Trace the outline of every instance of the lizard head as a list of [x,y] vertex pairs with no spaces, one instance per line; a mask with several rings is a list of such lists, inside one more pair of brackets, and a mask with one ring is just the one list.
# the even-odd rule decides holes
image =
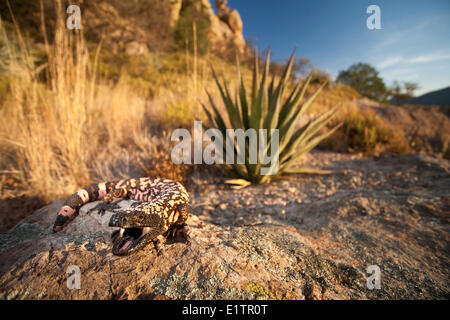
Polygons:
[[151,213],[136,209],[136,208],[120,211],[111,216],[109,224],[110,227],[119,227],[120,229],[113,232],[112,237],[113,247],[112,252],[116,255],[126,255],[136,251],[142,248],[154,240],[160,235],[167,231],[167,223],[174,224],[182,218],[187,217],[188,209],[186,205],[179,205],[173,209],[171,213],[168,214],[168,222],[164,221],[163,214]]

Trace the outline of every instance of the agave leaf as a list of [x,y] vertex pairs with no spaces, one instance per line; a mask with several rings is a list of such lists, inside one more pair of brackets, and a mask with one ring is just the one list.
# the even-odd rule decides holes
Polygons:
[[213,109],[216,121],[217,124],[222,133],[225,134],[226,126],[224,121],[213,100],[212,97],[208,91],[206,90],[210,103]]
[[272,76],[272,79],[268,88],[268,100],[269,106],[270,106],[273,100],[274,94],[274,86],[275,76]]
[[309,139],[314,135],[322,128],[326,125],[335,117],[338,107],[333,108],[333,109],[326,112],[320,116],[318,121],[316,120],[312,121],[312,127],[308,130],[305,133],[304,138],[305,140]]
[[295,54],[293,53],[285,69],[276,89],[273,88],[274,84],[274,77],[273,77],[271,85],[269,89],[270,94],[268,102],[268,111],[267,116],[265,120],[264,127],[268,129],[270,134],[271,129],[276,128],[278,124],[278,120],[279,114],[281,107],[281,102],[284,95],[284,91],[292,70],[292,66],[295,58]]
[[215,80],[216,84],[219,89],[222,99],[226,108],[228,117],[232,126],[235,127],[240,127],[241,123],[239,115],[237,108],[233,103],[227,84],[227,83],[224,79],[224,85],[221,84],[213,68],[213,76]]
[[290,167],[298,158],[307,153],[320,143],[320,142],[328,137],[336,131],[340,126],[341,125],[338,125],[328,132],[321,135],[313,139],[304,146],[295,152],[290,158],[280,165],[280,171],[283,171]]
[[259,87],[257,87],[257,95],[255,100],[252,104],[251,111],[250,127],[256,130],[260,128],[263,123],[264,116],[267,112],[267,100],[268,98],[267,81],[269,69],[270,49],[267,54],[265,65],[261,81]]
[[227,184],[231,184],[233,189],[237,189],[238,190],[246,187],[252,184],[251,183],[251,182],[247,180],[243,179],[232,179],[228,180],[223,181]]
[[297,130],[293,136],[288,139],[286,138],[283,140],[281,140],[280,150],[281,148],[280,157],[281,161],[282,161],[287,158],[289,154],[291,154],[293,150],[295,150],[296,146],[302,141],[300,137],[308,128],[312,122],[308,122]]
[[267,53],[263,75],[261,82],[260,89],[260,95],[261,111],[261,115],[262,117],[260,122],[259,120],[259,127],[257,128],[263,128],[261,127],[264,123],[264,120],[269,110],[268,109],[269,94],[268,85],[269,76],[270,62],[270,57],[271,53],[269,48]]
[[[284,126],[289,119],[291,119],[297,110],[298,105],[303,99],[306,92],[308,86],[312,78],[312,73],[303,84],[300,92],[300,80],[293,92],[291,96],[288,100],[285,105],[282,109],[279,118],[280,118],[279,122],[280,122],[279,128],[280,127]],[[297,92],[295,95],[293,93]]]
[[240,125],[239,127],[245,130],[245,126],[244,121],[242,117],[242,107],[239,92],[238,88],[235,92],[235,101],[234,103],[236,107],[237,111],[237,116],[239,123],[240,121]]
[[278,116],[279,112],[278,110],[280,109],[282,96],[276,93],[271,104],[273,107],[268,109],[275,109],[273,110],[268,112],[265,122],[265,126],[264,126],[268,131],[270,135],[271,129],[276,129],[278,122]]
[[[279,82],[277,88],[273,94],[275,98],[276,97],[282,98],[284,93],[285,88],[290,77],[292,70],[293,63],[295,59],[295,51],[291,56],[289,60],[288,64],[285,69],[282,76],[281,77]],[[269,110],[272,112],[278,117],[278,112],[280,111],[275,108],[278,105],[274,104],[273,104],[269,107],[273,107]],[[272,126],[272,128],[274,127],[276,126]]]
[[280,158],[285,159],[291,156],[299,146],[302,146],[309,143],[310,139],[322,128],[333,119],[334,115],[335,115],[334,110],[330,110],[320,116],[314,120],[305,125],[297,131],[289,141],[289,145],[284,148]]
[[[291,106],[297,97],[299,97],[300,90],[305,87],[305,84],[307,80],[306,81],[302,83],[301,80],[299,80],[292,91],[291,92],[289,96],[284,103],[279,115],[280,121],[284,120],[285,114],[290,106]],[[300,98],[299,101],[301,100]]]
[[325,170],[309,168],[304,167],[302,168],[289,168],[284,171],[284,173],[295,174],[313,174],[328,175],[334,173],[330,170]]
[[231,186],[232,189],[239,190],[244,188],[248,186],[244,185],[242,186],[238,186],[234,185],[236,186]]
[[240,73],[240,69],[239,71],[239,77],[240,81],[239,88],[239,94],[241,107],[241,111],[242,115],[241,116],[243,123],[244,130],[248,130],[249,126],[248,105],[245,87],[244,85],[244,81],[242,76]]
[[332,109],[327,111],[321,114],[314,119],[310,121],[302,127],[295,132],[295,133],[290,135],[286,135],[284,140],[288,143],[292,143],[294,148],[298,145],[295,144],[300,141],[305,140],[312,136],[331,120],[335,116],[337,108]]
[[225,164],[221,167],[226,171],[230,174],[230,175],[238,177],[242,176],[241,172],[232,166],[228,164]]
[[218,127],[218,125],[215,120],[215,119],[203,103],[201,103],[201,105],[206,114],[208,119],[209,119],[210,122],[213,127]]
[[247,170],[246,166],[241,164],[233,164],[232,166],[235,171],[236,172],[238,173],[240,177],[242,177],[246,179],[248,179],[249,176]]
[[257,98],[258,92],[258,81],[260,76],[259,73],[259,57],[258,53],[255,48],[255,56],[253,73],[252,90],[251,106],[253,106],[255,103]]
[[233,128],[243,128],[242,121],[240,115],[240,109],[238,103],[233,103],[232,97],[226,81],[227,80],[223,79],[224,86],[226,94],[227,101],[226,106],[227,106],[227,110],[229,117],[231,125],[232,123]]
[[313,95],[309,97],[307,101],[302,105],[300,109],[291,119],[287,119],[285,125],[283,125],[280,129],[280,137],[284,137],[285,135],[289,137],[297,122],[300,118],[306,111],[324,87],[325,87],[326,83],[324,83]]
[[260,124],[262,116],[262,109],[261,100],[263,99],[258,96],[252,104],[251,106],[250,123],[250,128],[259,129]]
[[[222,150],[220,156],[222,157],[224,164],[224,166],[228,168],[229,170],[233,171],[239,176],[247,178],[248,176],[248,172],[246,166],[242,164],[226,164],[226,158],[227,152],[233,152],[233,155],[234,159],[237,159],[239,153],[234,145],[230,146],[231,145],[227,145],[227,138],[223,139],[223,137],[228,137],[228,133],[225,132],[222,136],[218,136],[213,142],[218,147],[222,146]],[[232,151],[229,150],[232,149]]]

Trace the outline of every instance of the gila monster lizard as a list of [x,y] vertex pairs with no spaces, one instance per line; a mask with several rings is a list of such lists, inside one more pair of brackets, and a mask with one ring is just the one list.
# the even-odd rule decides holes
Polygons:
[[117,211],[110,217],[109,227],[119,227],[120,229],[113,232],[111,237],[113,244],[112,252],[116,255],[125,255],[138,250],[156,239],[160,235],[167,233],[173,233],[184,226],[188,216],[189,204],[189,196],[185,188],[179,183],[171,180],[153,179],[146,177],[134,179],[126,179],[115,182],[104,182],[80,189],[67,199],[59,211],[53,229],[54,233],[59,231],[76,216],[80,208],[86,203],[98,200],[105,201],[100,206],[100,211],[105,212],[105,203],[109,203],[118,198],[126,198],[142,202],[123,210]]

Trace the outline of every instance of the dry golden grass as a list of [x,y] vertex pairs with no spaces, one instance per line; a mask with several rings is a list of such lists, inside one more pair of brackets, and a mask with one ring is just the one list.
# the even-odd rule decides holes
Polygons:
[[[48,202],[67,195],[80,187],[102,180],[110,180],[142,174],[168,177],[172,172],[175,179],[185,179],[186,167],[175,170],[169,158],[171,141],[167,133],[154,137],[155,128],[191,127],[194,119],[205,119],[200,106],[200,101],[206,101],[205,87],[215,94],[215,85],[209,67],[213,64],[217,72],[228,77],[233,76],[235,67],[212,57],[200,58],[182,54],[167,55],[163,61],[166,65],[165,70],[155,78],[152,100],[136,84],[140,79],[131,79],[125,74],[115,83],[97,76],[97,63],[101,54],[100,45],[94,52],[90,52],[81,32],[67,30],[64,25],[61,2],[56,0],[57,22],[53,43],[47,42],[46,29],[42,30],[45,41],[44,49],[46,60],[43,64],[36,64],[31,47],[37,47],[23,38],[19,25],[15,23],[15,33],[8,33],[2,24],[0,29],[7,54],[6,73],[9,78],[9,89],[7,97],[0,102],[0,149],[2,153],[0,160],[1,180],[6,181],[13,179],[17,182],[11,195],[38,196]],[[180,59],[184,59],[185,70],[179,71]],[[1,184],[3,194],[7,193],[9,184]]]
[[[96,156],[113,145],[119,145],[132,137],[135,130],[139,130],[145,110],[145,101],[124,84],[103,84],[96,78],[95,63],[90,61],[88,51],[82,35],[77,32],[68,32],[64,27],[62,16],[59,14],[54,43],[45,42],[46,64],[39,66],[35,65],[29,46],[23,39],[17,24],[14,39],[10,39],[4,27],[0,26],[8,54],[7,71],[10,75],[10,93],[1,107],[0,124],[1,149],[9,156],[1,158],[3,173],[13,174],[25,187],[27,191],[48,200],[72,192],[79,186],[92,183],[91,178],[93,174],[92,164]],[[60,1],[56,1],[59,6],[57,12],[61,13]]]

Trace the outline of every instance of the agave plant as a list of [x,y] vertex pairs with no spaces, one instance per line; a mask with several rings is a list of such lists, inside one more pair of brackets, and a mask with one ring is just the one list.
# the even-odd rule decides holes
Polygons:
[[[329,110],[299,126],[299,120],[305,115],[312,103],[327,83],[323,83],[316,92],[306,98],[305,95],[312,76],[311,74],[305,81],[300,80],[290,92],[286,95],[294,61],[296,55],[292,55],[281,77],[277,83],[274,75],[270,81],[269,74],[270,50],[266,57],[264,69],[260,76],[259,57],[255,55],[251,93],[248,97],[242,74],[238,71],[239,82],[234,97],[231,95],[227,81],[223,79],[222,84],[213,69],[213,75],[225,107],[226,112],[220,112],[209,92],[207,92],[211,106],[211,111],[204,104],[202,106],[213,128],[219,129],[224,138],[228,135],[227,129],[241,129],[245,131],[249,129],[267,129],[268,138],[264,142],[265,147],[264,151],[269,153],[273,151],[278,158],[277,170],[273,170],[268,174],[262,175],[260,171],[263,166],[259,152],[257,163],[252,163],[249,158],[248,152],[250,148],[248,139],[245,139],[245,150],[240,150],[234,141],[232,148],[236,158],[242,156],[246,163],[223,164],[225,168],[239,178],[231,181],[243,181],[242,179],[258,184],[267,183],[275,176],[284,173],[311,173],[317,171],[307,168],[293,168],[299,158],[309,152],[338,128],[337,126],[325,133],[319,134],[320,130],[335,116],[337,108]],[[270,137],[273,129],[278,129],[278,148],[274,149],[273,141]],[[223,154],[230,151],[225,151],[226,142],[213,140],[224,149]],[[258,146],[262,143],[261,136],[257,135]]]

